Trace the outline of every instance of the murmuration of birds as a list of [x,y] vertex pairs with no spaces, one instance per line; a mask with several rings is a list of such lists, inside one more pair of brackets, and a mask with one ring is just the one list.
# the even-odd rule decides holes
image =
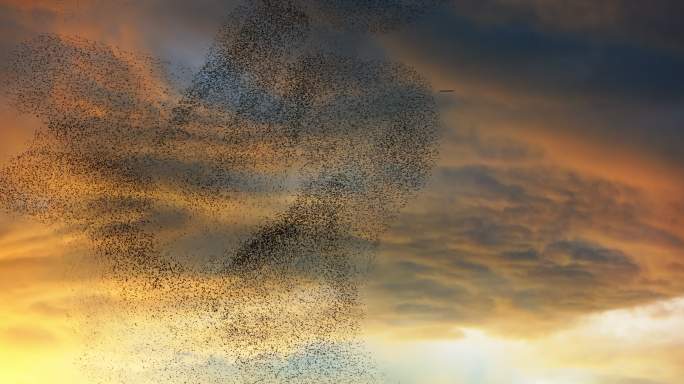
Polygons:
[[134,359],[136,368],[91,358],[93,382],[247,383],[376,383],[384,380],[358,338],[363,312],[359,291],[380,236],[401,208],[424,184],[436,159],[439,119],[431,87],[411,68],[383,59],[365,59],[327,40],[327,36],[367,36],[400,28],[436,6],[441,1],[309,1],[259,0],[233,9],[216,36],[205,62],[185,90],[174,89],[162,62],[85,39],[55,35],[42,35],[18,46],[2,80],[5,96],[20,112],[34,115],[44,123],[27,148],[0,171],[0,205],[7,210],[48,223],[63,225],[83,234],[93,250],[88,259],[105,279],[118,289],[116,317],[122,331],[109,352]]

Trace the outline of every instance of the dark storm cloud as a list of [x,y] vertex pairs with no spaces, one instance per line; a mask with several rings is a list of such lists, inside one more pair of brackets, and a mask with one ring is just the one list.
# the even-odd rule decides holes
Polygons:
[[516,23],[527,24],[541,29],[558,30],[581,35],[594,39],[613,41],[626,40],[633,43],[649,45],[669,49],[680,49],[684,47],[683,29],[679,21],[684,13],[684,7],[679,0],[660,0],[649,2],[648,7],[638,0],[607,0],[599,2],[588,0],[565,1],[561,0],[538,1],[532,0],[515,1],[489,0],[483,1],[463,0],[454,0],[460,12],[481,21],[499,23]]
[[[545,132],[565,134],[571,129],[588,142],[596,140],[601,144],[619,142],[624,144],[621,148],[643,152],[647,158],[670,163],[683,161],[681,147],[684,143],[680,124],[684,102],[684,54],[680,48],[682,33],[677,32],[682,14],[682,5],[673,1],[654,2],[645,7],[636,2],[615,0],[603,2],[527,1],[488,1],[484,2],[458,1],[429,14],[412,28],[387,39],[391,51],[412,62],[419,63],[440,87],[455,88],[451,105],[442,105],[463,117],[475,113],[477,123],[485,127],[498,115],[512,126],[543,126]],[[457,124],[461,138],[472,141],[471,153],[477,150],[485,157],[527,155],[519,148],[507,148],[505,153],[476,149],[483,147]],[[657,24],[664,28],[661,32],[646,26]]]
[[[391,322],[402,318],[405,323],[424,323],[479,324],[498,323],[499,318],[524,313],[533,328],[545,323],[563,322],[577,315],[638,304],[684,292],[682,284],[648,283],[656,272],[643,264],[650,258],[667,251],[675,260],[683,243],[678,235],[650,223],[648,207],[639,192],[621,184],[578,174],[555,167],[500,165],[485,166],[465,165],[439,169],[418,210],[405,213],[384,241],[380,269],[384,271],[373,284],[371,292],[389,300],[383,318]],[[624,249],[653,249],[653,256],[646,251],[628,251]],[[392,305],[398,317],[392,317]]]
[[578,95],[597,99],[606,97],[655,102],[673,102],[683,100],[684,76],[681,69],[684,63],[684,56],[676,53],[642,45],[633,45],[626,41],[598,41],[584,36],[538,28],[528,23],[513,22],[483,23],[465,15],[456,6],[443,12],[435,12],[420,22],[414,30],[401,36],[402,41],[410,43],[406,49],[415,50],[414,55],[430,58],[432,65],[438,65],[454,73],[485,78],[502,85],[544,95]]

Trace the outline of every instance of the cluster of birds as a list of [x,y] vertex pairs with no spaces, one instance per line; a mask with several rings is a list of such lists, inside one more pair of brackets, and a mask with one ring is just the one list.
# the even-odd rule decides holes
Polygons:
[[[399,209],[422,187],[435,160],[438,135],[438,113],[429,85],[409,67],[379,59],[361,59],[326,41],[325,36],[385,32],[409,22],[440,1],[259,1],[236,8],[218,33],[204,64],[185,90],[171,88],[164,66],[154,59],[90,41],[53,35],[41,36],[18,46],[2,87],[19,111],[33,114],[45,123],[26,150],[0,171],[0,205],[10,211],[81,230],[93,246],[93,261],[120,289],[130,327],[161,320],[174,325],[164,328],[177,354],[161,362],[152,361],[162,335],[141,343],[140,359],[150,361],[152,382],[319,383],[372,383],[382,379],[356,338],[363,313],[358,291],[380,235]],[[191,366],[179,355],[214,350],[229,367],[214,373],[206,364]],[[220,250],[209,257],[191,244],[213,241],[202,234],[216,231]],[[99,368],[96,377],[130,382],[130,372]]]

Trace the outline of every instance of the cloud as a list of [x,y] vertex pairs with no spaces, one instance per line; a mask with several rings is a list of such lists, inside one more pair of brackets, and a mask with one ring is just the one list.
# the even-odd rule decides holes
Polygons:
[[34,257],[25,257],[14,259],[4,259],[0,260],[0,277],[2,278],[0,286],[6,293],[29,289],[37,285],[36,281],[40,281],[43,285],[67,280],[63,273],[64,260],[57,257],[44,257],[36,256]]
[[618,41],[656,46],[660,48],[681,50],[683,45],[681,25],[677,21],[684,12],[684,8],[677,0],[668,0],[660,1],[645,9],[638,0],[610,0],[599,2],[584,0],[570,2],[559,0],[544,1],[534,0],[513,1],[503,0],[475,1],[465,0],[456,0],[455,5],[458,11],[483,22],[496,23],[524,23],[546,30],[568,32],[587,36],[599,40]]
[[0,333],[0,338],[6,343],[22,347],[43,347],[53,345],[59,341],[58,337],[48,330],[36,327],[18,326],[14,326],[2,330]]
[[[432,13],[412,27],[381,40],[389,55],[410,63],[429,77],[438,88],[454,89],[453,93],[441,95],[443,110],[453,112],[448,124],[457,129],[461,140],[471,140],[472,148],[460,151],[488,150],[469,138],[472,128],[478,128],[480,138],[500,141],[502,137],[545,139],[546,144],[536,148],[552,156],[571,155],[564,145],[548,146],[550,140],[575,142],[575,147],[597,147],[591,154],[596,158],[597,168],[623,164],[638,169],[652,162],[681,178],[681,172],[671,164],[682,161],[680,147],[684,140],[677,123],[681,120],[684,89],[683,55],[677,51],[639,43],[629,38],[605,38],[608,34],[601,30],[584,33],[558,27],[558,22],[546,29],[536,23],[535,9],[561,9],[555,15],[579,22],[587,17],[572,17],[576,2],[492,1],[488,2],[461,2]],[[646,11],[676,19],[677,12],[669,8],[669,2],[662,2]],[[600,5],[581,2],[577,8],[591,15],[601,14]],[[521,156],[520,149],[507,148],[508,156]],[[641,7],[629,3],[630,12],[637,15]],[[501,143],[494,146],[502,156]],[[658,173],[645,170],[646,177]],[[619,0],[613,6],[620,9]],[[637,157],[648,161],[633,161]],[[487,15],[496,20],[485,20]],[[472,10],[481,6],[481,11]]]
[[584,314],[635,305],[682,294],[684,286],[676,282],[682,277],[667,265],[681,257],[683,241],[676,228],[652,224],[653,204],[638,190],[629,186],[570,171],[559,166],[504,162],[487,165],[465,165],[439,168],[419,204],[411,206],[383,239],[377,275],[370,287],[372,317],[385,322],[425,326],[429,324],[476,325],[504,332],[536,333],[561,326]]
[[560,31],[538,29],[529,23],[504,22],[500,23],[481,23],[465,14],[456,6],[424,18],[416,27],[396,37],[402,44],[402,51],[412,51],[411,55],[418,57],[429,57],[432,64],[440,66],[460,77],[467,76],[486,79],[501,86],[533,92],[542,97],[555,97],[559,94],[577,97],[602,98],[616,98],[646,102],[668,102],[681,101],[681,91],[684,81],[681,70],[683,58],[679,54],[638,45],[634,46],[618,42],[602,42]]
[[613,377],[605,377],[601,378],[602,382],[609,384],[664,384],[664,382],[641,378],[635,378],[617,377],[611,376]]

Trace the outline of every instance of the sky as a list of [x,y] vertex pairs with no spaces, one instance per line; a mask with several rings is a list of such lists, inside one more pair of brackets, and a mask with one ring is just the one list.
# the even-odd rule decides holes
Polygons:
[[[453,0],[436,4],[399,28],[354,40],[348,49],[361,56],[386,58],[412,68],[431,85],[440,116],[439,155],[424,188],[408,201],[380,236],[371,271],[362,287],[363,311],[361,339],[388,383],[654,384],[679,383],[684,374],[684,221],[684,150],[684,73],[684,31],[681,23],[684,7],[679,1],[586,0]],[[117,314],[108,282],[80,264],[91,252],[79,231],[6,212],[0,215],[0,382],[15,384],[117,382],[117,373],[103,380],[97,372],[114,366],[125,371],[145,372],[145,364],[135,360],[136,340],[152,337],[168,341],[174,338],[150,327],[126,328],[138,314]],[[90,40],[160,59],[181,85],[202,67],[219,27],[238,1],[122,1],[90,0],[37,1],[1,0],[0,5],[0,67],[5,75],[13,46],[40,34],[53,33]],[[42,121],[0,102],[0,166],[22,152]],[[207,361],[213,351],[191,351],[183,358]],[[200,247],[220,246],[218,235],[206,235]],[[247,227],[251,217],[269,214],[250,210],[238,215]],[[350,1],[340,6],[362,9],[358,2]]]

